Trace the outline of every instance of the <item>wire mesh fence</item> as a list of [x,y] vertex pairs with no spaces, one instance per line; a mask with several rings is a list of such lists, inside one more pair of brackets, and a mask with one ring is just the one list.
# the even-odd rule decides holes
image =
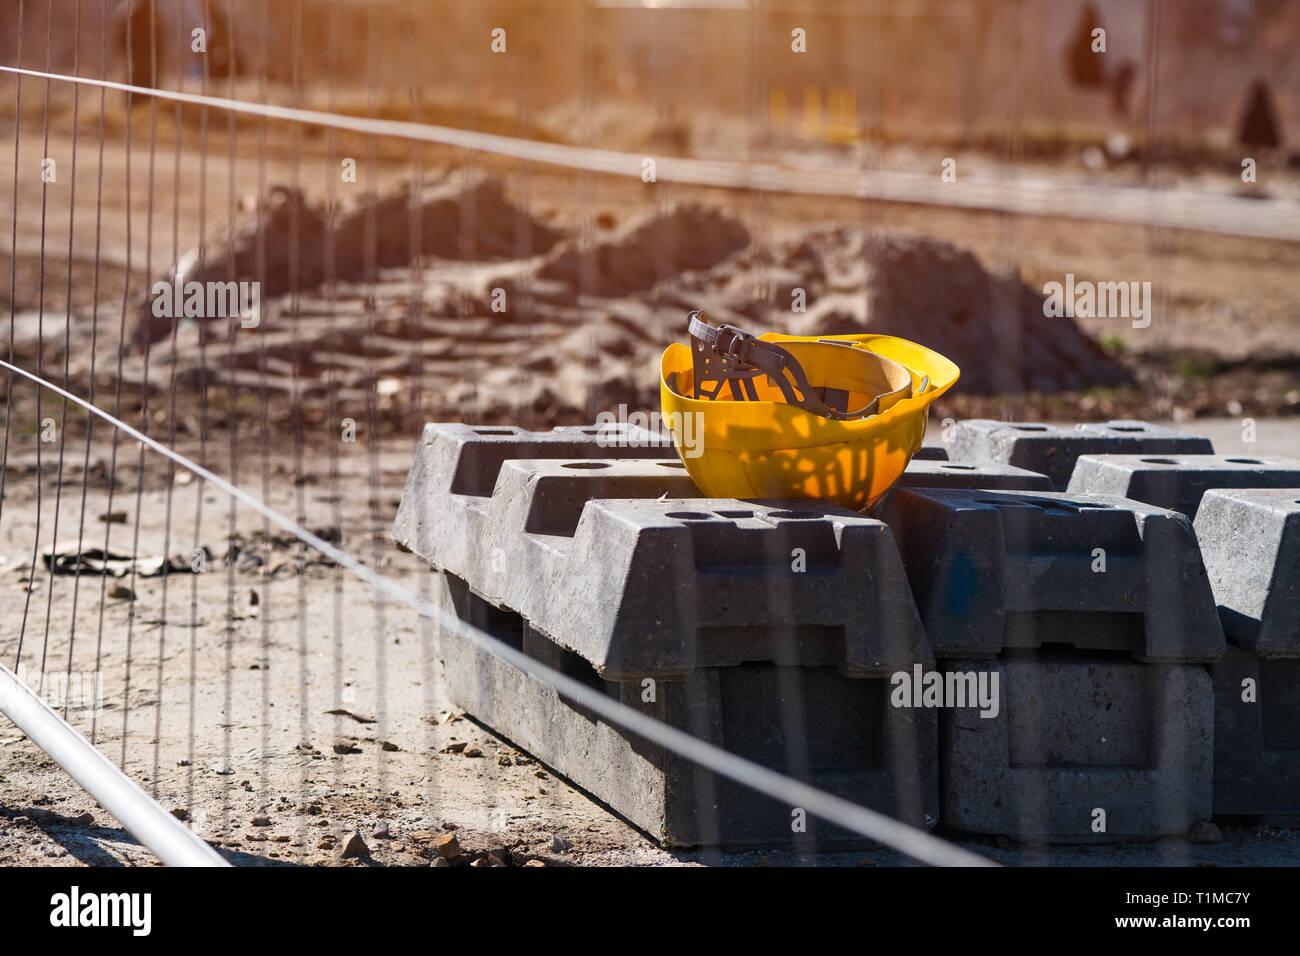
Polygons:
[[[1186,227],[1243,239],[1298,239],[1294,199],[1257,200],[1212,190],[1191,204],[1152,185],[1019,180],[1016,161],[1046,108],[1023,78],[1001,85],[966,54],[901,106],[884,23],[918,51],[939,40],[1007,49],[1043,5],[1018,4],[1016,17],[981,4],[739,4],[696,15],[602,4],[357,2],[254,4],[16,0],[2,83],[12,96],[9,336],[0,496],[5,665],[154,798],[236,862],[326,860],[351,852],[351,829],[393,863],[437,860],[456,829],[484,862],[556,857],[579,824],[617,847],[625,824],[593,814],[551,769],[458,711],[441,685],[438,641],[470,641],[659,746],[919,860],[972,864],[973,854],[668,728],[452,617],[431,602],[429,570],[394,548],[389,534],[421,426],[437,419],[529,427],[588,424],[613,407],[655,407],[656,352],[681,337],[685,313],[721,281],[696,276],[734,255],[752,255],[726,291],[737,315],[753,315],[790,293],[783,223],[825,219],[852,201],[856,232],[825,236],[828,247],[878,248],[897,203],[974,210],[1004,265],[1019,264],[1025,216],[1133,225],[1152,268],[1169,261],[1168,229]],[[998,174],[936,195],[933,174],[883,168],[893,142],[913,126],[944,127],[951,143],[994,144]],[[839,38],[817,67],[780,73],[765,62],[804,23],[835,23]],[[48,765],[28,761],[6,783],[63,809],[79,805]],[[1149,143],[1161,122],[1187,124],[1193,103],[1160,104],[1154,65],[1139,84]],[[708,98],[727,107],[706,147],[698,148]],[[98,852],[129,858],[136,852],[122,836]],[[1158,172],[1160,153],[1148,150],[1143,170]]]

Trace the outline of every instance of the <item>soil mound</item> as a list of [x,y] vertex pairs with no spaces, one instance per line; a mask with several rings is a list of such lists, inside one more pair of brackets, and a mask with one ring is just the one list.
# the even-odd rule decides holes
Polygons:
[[[501,180],[484,175],[456,173],[419,186],[407,186],[385,196],[369,195],[340,210],[332,219],[321,205],[309,203],[298,189],[273,186],[257,211],[243,219],[229,244],[207,246],[201,267],[196,249],[183,257],[181,270],[186,282],[259,281],[262,302],[294,291],[309,292],[332,278],[344,283],[373,280],[378,270],[408,266],[418,254],[447,259],[487,261],[531,257],[550,250],[561,236],[506,198]],[[154,316],[148,300],[142,305],[130,346],[137,349],[170,335],[174,319]]]
[[585,251],[576,239],[560,244],[538,271],[539,278],[564,281],[590,294],[613,296],[645,291],[665,280],[686,272],[711,269],[751,243],[750,233],[742,223],[718,209],[692,203],[678,203],[663,211],[630,221],[607,236],[599,238]]
[[971,394],[1015,394],[1028,391],[1051,392],[1131,383],[1130,372],[1109,356],[1069,318],[1044,316],[1043,295],[1012,274],[1000,275],[987,271],[973,254],[950,243],[926,237],[889,236],[872,242],[860,236],[858,257],[864,267],[827,264],[820,274],[825,292],[810,303],[807,313],[795,314],[788,324],[796,334],[816,335],[855,332],[871,332],[900,336],[927,346],[954,360],[963,372],[958,388]]

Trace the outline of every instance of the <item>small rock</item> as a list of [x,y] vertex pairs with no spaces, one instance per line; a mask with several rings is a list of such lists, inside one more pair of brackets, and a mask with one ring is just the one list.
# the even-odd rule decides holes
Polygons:
[[187,808],[174,808],[169,812],[177,819],[183,821],[188,821],[191,816]]
[[90,825],[94,824],[95,820],[92,814],[88,812],[84,812],[76,817],[72,822],[82,825]]
[[187,759],[181,759],[176,761],[176,765],[179,767],[187,767],[191,765],[191,762]]
[[394,752],[400,751],[400,747],[396,744],[390,741],[381,741],[381,747],[383,751]]
[[450,867],[448,860],[442,857],[435,857],[430,864],[433,867]]
[[123,524],[127,522],[127,513],[124,511],[111,511],[113,512],[102,513],[99,517],[100,523]]
[[279,834],[271,837],[272,842],[281,843],[287,843],[291,841],[292,837],[286,834]]
[[492,865],[487,857],[483,857],[474,860],[470,865],[473,867],[489,867]]
[[481,749],[476,746],[470,746],[463,751],[463,755],[468,758],[478,758],[483,756]]
[[564,853],[573,849],[574,845],[572,842],[558,835],[552,837],[551,846],[552,851],[558,853]]
[[523,866],[528,867],[545,867],[546,863],[539,859],[530,859],[523,863]]
[[446,753],[460,753],[464,751],[469,744],[466,742],[452,742],[445,747],[439,752]]
[[127,586],[119,584],[113,584],[108,591],[108,597],[114,599],[119,599],[134,600],[136,596],[134,592]]
[[1194,844],[1216,844],[1222,842],[1223,838],[1221,829],[1211,821],[1198,821],[1190,828],[1188,836],[1189,841]]
[[245,835],[244,839],[249,842],[267,842],[268,838],[266,834],[259,832],[251,832]]
[[373,836],[377,838],[386,839],[391,836],[388,822],[380,820],[375,826],[373,832]]
[[336,846],[336,842],[331,836],[325,836],[317,843],[317,849],[322,850],[328,850],[332,849]]
[[461,852],[457,838],[455,834],[449,833],[434,837],[430,845],[430,850],[439,857],[450,859],[459,856]]
[[268,816],[260,815],[252,818],[250,822],[252,826],[259,827],[266,827],[271,825],[271,820]]
[[346,839],[341,855],[343,859],[370,856],[370,850],[362,838],[359,832],[354,830]]
[[338,740],[333,745],[333,752],[337,754],[351,754],[362,753],[361,749],[351,742],[344,740]]

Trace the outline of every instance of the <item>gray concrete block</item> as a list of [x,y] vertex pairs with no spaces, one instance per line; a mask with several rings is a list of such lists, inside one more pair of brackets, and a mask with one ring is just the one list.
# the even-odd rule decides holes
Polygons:
[[1033,648],[1057,643],[1087,649],[1127,651],[1146,662],[1212,661],[1222,653],[1225,641],[1191,523],[1182,515],[1114,496],[968,490],[904,488],[891,493],[878,515],[893,528],[918,608],[937,657],[995,657],[1005,648]]
[[920,460],[913,458],[894,488],[913,488],[922,487],[991,489],[1002,490],[1033,490],[1052,491],[1053,485],[1047,476],[998,462],[965,462],[929,460]]
[[[434,574],[435,602],[515,647],[679,729],[836,795],[923,828],[935,825],[938,808],[936,718],[932,710],[898,710],[888,705],[889,683],[884,679],[849,679],[832,668],[757,663],[699,668],[683,681],[604,681],[586,661],[535,632],[520,616],[488,605],[456,577]],[[794,809],[710,773],[608,723],[497,657],[451,635],[439,634],[439,656],[444,666],[448,693],[455,704],[667,846],[768,844],[810,850],[861,844],[861,837],[809,816],[806,834],[793,830]]]
[[[1193,823],[1210,817],[1212,800],[1214,705],[1209,675],[1198,665],[1152,665],[1101,656],[1031,652],[1031,656],[995,660],[942,660],[944,671],[998,673],[1003,706],[995,717],[982,717],[979,710],[950,708],[940,711],[941,818],[944,826],[963,831],[1047,842],[1115,842],[1186,833]],[[1094,831],[1099,811],[1104,811],[1105,832]]]
[[1068,487],[1069,492],[1119,495],[1195,517],[1203,494],[1210,488],[1300,488],[1300,459],[1278,456],[1156,455],[1084,455],[1078,459]]
[[1228,640],[1265,658],[1300,657],[1300,487],[1281,489],[1209,490],[1203,497],[1194,523],[1210,582]]
[[[809,502],[761,503],[701,498],[678,460],[512,459],[495,466],[493,487],[483,493],[485,471],[460,432],[446,433],[441,426],[430,431],[419,448],[394,525],[393,540],[441,569],[462,578],[491,604],[511,608],[548,639],[589,661],[604,679],[621,680],[637,677],[683,678],[695,669],[761,661],[804,666],[834,666],[851,676],[879,676],[932,658],[890,530],[882,522],[838,507]],[[471,459],[476,481],[464,482],[455,465]]]
[[1271,660],[1245,649],[1230,647],[1222,659],[1210,667],[1215,698],[1214,814],[1258,817],[1286,817],[1290,826],[1300,822],[1300,660]]
[[670,439],[659,434],[627,426],[560,427],[548,432],[530,432],[514,426],[473,426],[457,423],[430,423],[424,427],[420,447],[432,453],[417,456],[416,465],[422,468],[420,480],[426,487],[457,494],[484,496],[491,494],[502,463],[508,459],[545,458],[579,460],[593,458],[609,459],[644,458],[677,460],[678,456]]
[[1064,489],[1068,483],[1076,461],[1081,455],[1115,453],[1156,454],[1211,454],[1214,448],[1208,439],[1166,427],[1139,421],[1116,420],[1104,423],[1085,423],[1068,426],[1040,423],[969,419],[956,423],[949,453],[951,459],[959,461],[997,461],[1048,475],[1057,489]]
[[914,461],[920,460],[931,461],[944,461],[948,460],[948,451],[944,446],[928,444],[922,446],[913,456]]

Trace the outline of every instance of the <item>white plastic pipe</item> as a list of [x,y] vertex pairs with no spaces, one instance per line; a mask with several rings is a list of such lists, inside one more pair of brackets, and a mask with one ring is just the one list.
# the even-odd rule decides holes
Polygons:
[[227,866],[227,862],[206,843],[152,799],[37,696],[8,668],[0,663],[0,710],[59,765],[142,844],[154,852],[165,864],[173,866]]

